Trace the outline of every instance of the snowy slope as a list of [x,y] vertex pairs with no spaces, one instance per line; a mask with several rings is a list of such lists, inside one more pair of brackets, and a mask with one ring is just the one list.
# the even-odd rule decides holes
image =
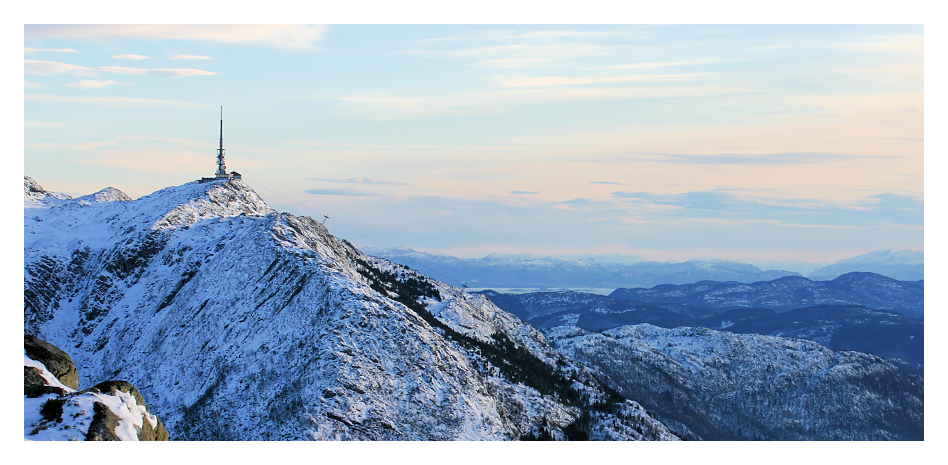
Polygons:
[[588,371],[554,352],[542,334],[480,296],[469,295],[388,261],[366,256],[313,220],[274,211],[241,180],[176,185],[130,202],[116,192],[77,199],[32,196],[24,211],[25,329],[71,351],[85,383],[96,383],[91,374],[128,379],[140,389],[176,439],[510,439],[548,434],[555,438],[674,439],[672,434],[636,404],[609,395]]
[[633,395],[649,410],[680,431],[683,437],[731,440],[764,439],[773,440],[923,440],[923,382],[921,377],[907,373],[881,358],[863,353],[831,350],[811,341],[758,335],[738,334],[701,328],[680,328],[668,329],[642,324],[609,329],[601,333],[590,333],[575,327],[562,326],[548,330],[547,335],[560,351],[600,372],[604,379],[625,395]]

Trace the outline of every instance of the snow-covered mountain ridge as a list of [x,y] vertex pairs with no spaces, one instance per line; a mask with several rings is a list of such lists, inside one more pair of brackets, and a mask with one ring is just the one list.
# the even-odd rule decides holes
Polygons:
[[528,437],[615,439],[676,439],[674,435],[639,406],[599,383],[588,370],[552,350],[543,334],[479,296],[472,295],[385,260],[366,256],[313,219],[275,212],[241,180],[195,182],[165,189],[133,201],[111,189],[75,199],[50,193],[26,177],[24,209],[24,316],[26,330],[70,351],[86,384],[96,384],[93,374],[130,380],[149,400],[152,409],[164,419],[173,439],[517,439]]
[[643,324],[613,328],[599,333],[590,333],[575,327],[563,326],[550,329],[547,334],[560,351],[597,370],[605,380],[625,395],[635,395],[644,406],[669,425],[675,425],[684,437],[731,440],[765,439],[776,440],[921,440],[924,436],[923,379],[919,376],[908,374],[879,357],[857,352],[830,350],[812,341],[684,327],[668,329]]
[[[723,311],[658,300],[650,303],[572,291],[502,294],[492,291],[478,291],[500,307],[516,315],[540,330],[566,325],[578,327],[588,331],[602,331],[614,327],[646,323],[665,328],[688,326],[715,329],[738,333],[750,333],[808,339],[835,350],[855,350],[880,356],[913,373],[922,374],[924,366],[924,320],[893,312],[873,309],[858,305],[817,305],[779,312],[765,308],[741,308]],[[889,278],[857,275],[863,288],[869,288],[876,279],[884,288],[891,284]],[[656,298],[667,295],[677,298],[684,294],[672,293],[652,295]],[[794,296],[786,292],[787,298],[782,304],[792,304]],[[881,293],[877,290],[861,293],[860,297]],[[712,285],[704,285],[700,289],[714,289]]]

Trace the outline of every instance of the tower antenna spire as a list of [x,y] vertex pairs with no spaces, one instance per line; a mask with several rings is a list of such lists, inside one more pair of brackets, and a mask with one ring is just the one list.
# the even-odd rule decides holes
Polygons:
[[228,175],[226,171],[224,150],[223,143],[223,126],[222,109],[221,105],[220,136],[220,143],[217,156],[217,162],[218,168],[215,174],[215,178],[228,178]]

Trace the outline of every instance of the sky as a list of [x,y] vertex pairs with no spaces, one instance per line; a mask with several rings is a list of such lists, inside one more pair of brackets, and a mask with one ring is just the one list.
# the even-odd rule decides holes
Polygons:
[[924,28],[920,25],[687,25],[524,25],[124,26],[32,25],[24,26],[24,172],[49,190],[81,196],[112,185],[134,198],[214,174],[222,106],[226,163],[275,209],[326,220],[331,232],[360,246],[405,247],[466,257],[498,253],[568,254],[621,253],[664,262],[703,258],[830,262],[881,249],[922,251],[924,240]]

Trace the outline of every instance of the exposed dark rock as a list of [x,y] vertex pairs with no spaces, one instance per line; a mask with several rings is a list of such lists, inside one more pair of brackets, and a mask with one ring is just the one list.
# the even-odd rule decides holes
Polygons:
[[94,412],[94,416],[88,432],[86,436],[86,441],[116,441],[120,440],[115,433],[115,430],[118,425],[119,419],[107,406],[98,402],[93,403]]
[[48,394],[65,395],[66,391],[59,387],[48,386],[46,379],[41,376],[40,370],[34,367],[28,367],[24,366],[24,395],[30,398],[34,398]]
[[24,346],[27,355],[31,358],[44,364],[48,370],[60,380],[64,385],[74,389],[78,389],[79,383],[79,378],[77,370],[70,356],[57,347],[30,334],[24,334]]
[[63,405],[66,401],[60,397],[55,399],[50,399],[44,403],[40,413],[46,421],[53,422],[62,422]]

